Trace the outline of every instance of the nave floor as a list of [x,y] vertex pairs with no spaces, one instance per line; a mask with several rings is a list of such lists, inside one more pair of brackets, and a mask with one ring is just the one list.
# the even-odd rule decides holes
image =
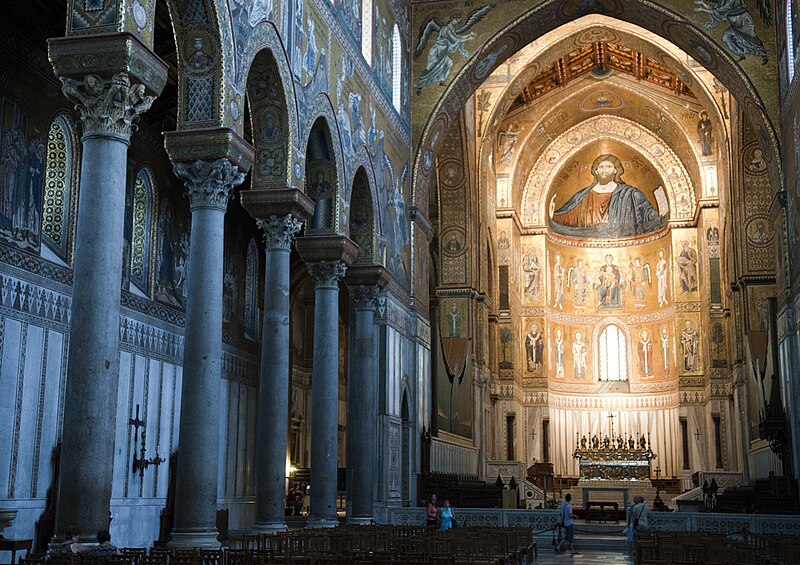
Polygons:
[[554,564],[565,565],[569,563],[573,563],[583,565],[606,565],[633,564],[634,561],[632,557],[621,552],[596,551],[592,550],[583,551],[579,549],[579,554],[575,555],[565,554],[555,554],[552,549],[548,548],[542,550],[541,548],[533,565],[549,565]]

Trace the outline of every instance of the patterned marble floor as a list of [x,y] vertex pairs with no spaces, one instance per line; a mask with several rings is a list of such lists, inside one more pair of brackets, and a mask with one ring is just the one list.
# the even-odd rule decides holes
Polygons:
[[587,550],[575,555],[565,554],[555,554],[552,550],[548,551],[539,551],[538,558],[534,561],[534,565],[539,564],[556,564],[565,565],[571,563],[583,565],[610,565],[633,564],[634,562],[631,557],[620,552],[608,552]]

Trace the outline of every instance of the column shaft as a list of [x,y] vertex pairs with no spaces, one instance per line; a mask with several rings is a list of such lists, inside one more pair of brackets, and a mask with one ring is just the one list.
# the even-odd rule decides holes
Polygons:
[[170,545],[177,547],[218,547],[216,524],[221,369],[222,313],[224,250],[224,215],[231,188],[242,182],[244,175],[225,158],[212,162],[198,161],[191,165],[176,164],[175,173],[185,180],[190,197],[192,213],[184,351],[174,525]]
[[174,528],[182,532],[195,531],[202,534],[216,534],[215,504],[217,495],[219,430],[222,318],[222,275],[224,237],[223,212],[209,209],[199,209],[192,213],[184,353],[183,376],[180,421],[179,454],[177,468],[178,477]]
[[[126,186],[127,152],[134,122],[150,107],[155,97],[144,94],[145,87],[121,71],[109,79],[89,74],[81,80],[62,76],[62,89],[65,95],[76,103],[83,127],[80,193],[74,266],[69,345],[56,525],[56,535],[63,533],[67,526],[75,525],[85,534],[108,528],[113,477],[110,457],[114,451],[114,434],[119,373],[119,318],[123,248],[124,202]],[[60,60],[58,55],[51,52],[51,60]],[[60,63],[54,67],[58,76]]]
[[309,270],[316,281],[314,324],[314,346],[312,380],[312,406],[311,461],[311,514],[309,518],[309,527],[334,527],[338,524],[336,512],[338,429],[338,306],[339,295],[338,281],[344,274],[346,268],[343,262],[322,261],[309,266]]
[[256,434],[256,514],[254,530],[260,532],[286,531],[285,512],[287,436],[288,432],[289,354],[290,258],[291,241],[302,225],[290,215],[280,219],[272,215],[268,220],[257,222],[265,234],[266,246],[264,309]]
[[352,478],[348,483],[348,497],[351,502],[351,511],[348,522],[370,524],[373,520],[374,477],[377,453],[376,438],[377,402],[377,383],[374,316],[374,299],[377,295],[378,287],[354,287],[352,291],[355,307],[355,324],[353,356],[350,360],[350,376],[347,418],[347,438],[348,452],[352,459],[347,461],[348,472]]
[[83,533],[108,529],[112,479],[112,467],[109,457],[114,451],[114,434],[110,432],[116,425],[116,407],[119,373],[118,345],[119,339],[119,309],[121,280],[125,190],[128,141],[118,136],[87,135],[83,139],[79,209],[74,264],[73,291],[63,429],[58,510],[56,532],[62,532],[67,525],[78,525]]

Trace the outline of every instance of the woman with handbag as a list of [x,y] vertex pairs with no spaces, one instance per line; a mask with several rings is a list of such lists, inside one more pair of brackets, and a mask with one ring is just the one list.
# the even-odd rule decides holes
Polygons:
[[649,531],[649,518],[650,508],[644,503],[644,497],[640,495],[634,498],[634,505],[631,512],[631,525],[635,535],[636,532],[644,532]]

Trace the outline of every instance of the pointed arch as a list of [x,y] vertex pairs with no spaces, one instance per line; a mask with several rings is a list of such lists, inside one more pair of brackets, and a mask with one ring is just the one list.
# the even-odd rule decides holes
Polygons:
[[373,36],[373,27],[372,23],[373,15],[373,0],[360,0],[362,5],[361,41],[361,52],[368,65],[372,66],[373,60],[372,48]]
[[629,381],[632,373],[632,362],[631,347],[632,343],[630,329],[624,321],[615,317],[610,317],[605,319],[595,327],[592,333],[590,348],[596,352],[594,367],[596,371],[594,381]]
[[346,230],[352,230],[352,211],[353,191],[357,174],[361,171],[365,176],[369,193],[370,207],[372,212],[373,222],[374,254],[374,263],[380,263],[380,251],[377,247],[379,241],[383,236],[383,220],[380,208],[380,202],[378,192],[378,183],[373,160],[366,145],[361,145],[356,149],[350,168],[355,172],[349,179],[348,185],[351,191],[346,199],[350,204],[345,208],[350,210],[349,216],[343,214],[343,219]]
[[769,167],[771,183],[775,191],[782,190],[784,183],[781,171],[780,144],[767,108],[753,82],[729,53],[723,50],[713,38],[673,10],[653,2],[641,3],[608,2],[568,3],[549,1],[537,5],[486,40],[458,72],[431,109],[416,147],[412,181],[412,203],[423,211],[427,210],[434,163],[447,131],[456,123],[460,110],[492,71],[521,49],[546,33],[586,15],[600,14],[633,24],[664,38],[681,49],[707,69],[729,90],[752,119]]
[[293,93],[287,91],[285,79],[288,68],[281,71],[273,51],[265,47],[256,54],[249,68],[246,81],[246,97],[250,117],[252,137],[251,142],[255,150],[255,158],[251,175],[252,189],[285,188],[292,185],[292,145],[297,131],[296,118],[296,106]]
[[345,194],[344,183],[347,178],[347,172],[340,132],[332,104],[326,93],[321,93],[314,98],[305,113],[306,118],[301,125],[303,140],[300,147],[304,147],[305,162],[303,184],[305,193],[317,202],[317,198],[310,191],[319,180],[319,172],[323,173],[324,180],[329,183],[332,191],[329,202],[324,205],[329,206],[330,210],[321,210],[328,216],[323,228],[310,228],[334,233],[343,233],[343,227],[346,223]]
[[259,266],[260,258],[261,254],[255,238],[251,238],[247,248],[245,278],[244,317],[244,331],[245,337],[253,341],[258,341],[260,334],[260,313],[258,296]]
[[794,0],[785,0],[785,27],[786,51],[787,55],[786,60],[788,81],[789,85],[793,81],[795,69],[795,40],[794,36],[797,31],[793,27],[795,14],[793,14],[793,6]]
[[41,231],[43,242],[62,260],[69,264],[71,256],[76,217],[79,176],[80,151],[74,123],[66,113],[59,113],[52,119],[48,132],[45,157],[45,173]]
[[325,119],[321,117],[314,122],[309,135],[306,154],[306,194],[314,200],[315,204],[314,214],[307,229],[317,232],[332,232],[335,228],[336,218],[337,172],[333,155],[333,150],[330,130]]
[[375,218],[373,210],[373,201],[369,182],[366,171],[362,165],[356,172],[354,179],[350,202],[350,212],[349,231],[350,237],[359,247],[358,254],[354,262],[356,264],[373,264],[375,260],[376,241]]
[[[270,21],[265,21],[258,24],[249,35],[242,50],[238,55],[237,78],[238,89],[246,92],[252,120],[257,116],[254,106],[256,97],[250,92],[249,85],[253,69],[271,65],[271,75],[278,97],[272,101],[275,106],[280,106],[285,114],[286,123],[284,144],[286,157],[282,170],[285,186],[296,187],[302,176],[302,170],[295,171],[295,166],[301,153],[299,113],[294,82],[287,52],[274,23]],[[242,131],[243,112],[237,118],[238,122],[236,126],[237,131]],[[256,147],[257,165],[259,151]],[[257,130],[253,128],[254,137]]]
[[149,291],[153,248],[153,238],[155,230],[154,219],[156,207],[156,187],[153,173],[149,167],[143,166],[136,174],[131,191],[130,204],[131,229],[129,245],[129,268],[130,280],[140,288],[146,295]]
[[392,47],[392,99],[393,105],[398,112],[401,112],[403,83],[402,66],[402,40],[400,34],[399,27],[397,23],[393,26],[391,41]]
[[[241,108],[231,109],[229,89],[225,79],[226,75],[233,76],[234,48],[229,36],[223,41],[223,30],[230,30],[230,24],[227,20],[227,9],[219,9],[218,4],[209,0],[167,0],[175,38],[178,73],[178,111],[177,130],[183,130],[227,126],[233,121],[232,117],[239,114]],[[237,133],[243,133],[238,128]]]

